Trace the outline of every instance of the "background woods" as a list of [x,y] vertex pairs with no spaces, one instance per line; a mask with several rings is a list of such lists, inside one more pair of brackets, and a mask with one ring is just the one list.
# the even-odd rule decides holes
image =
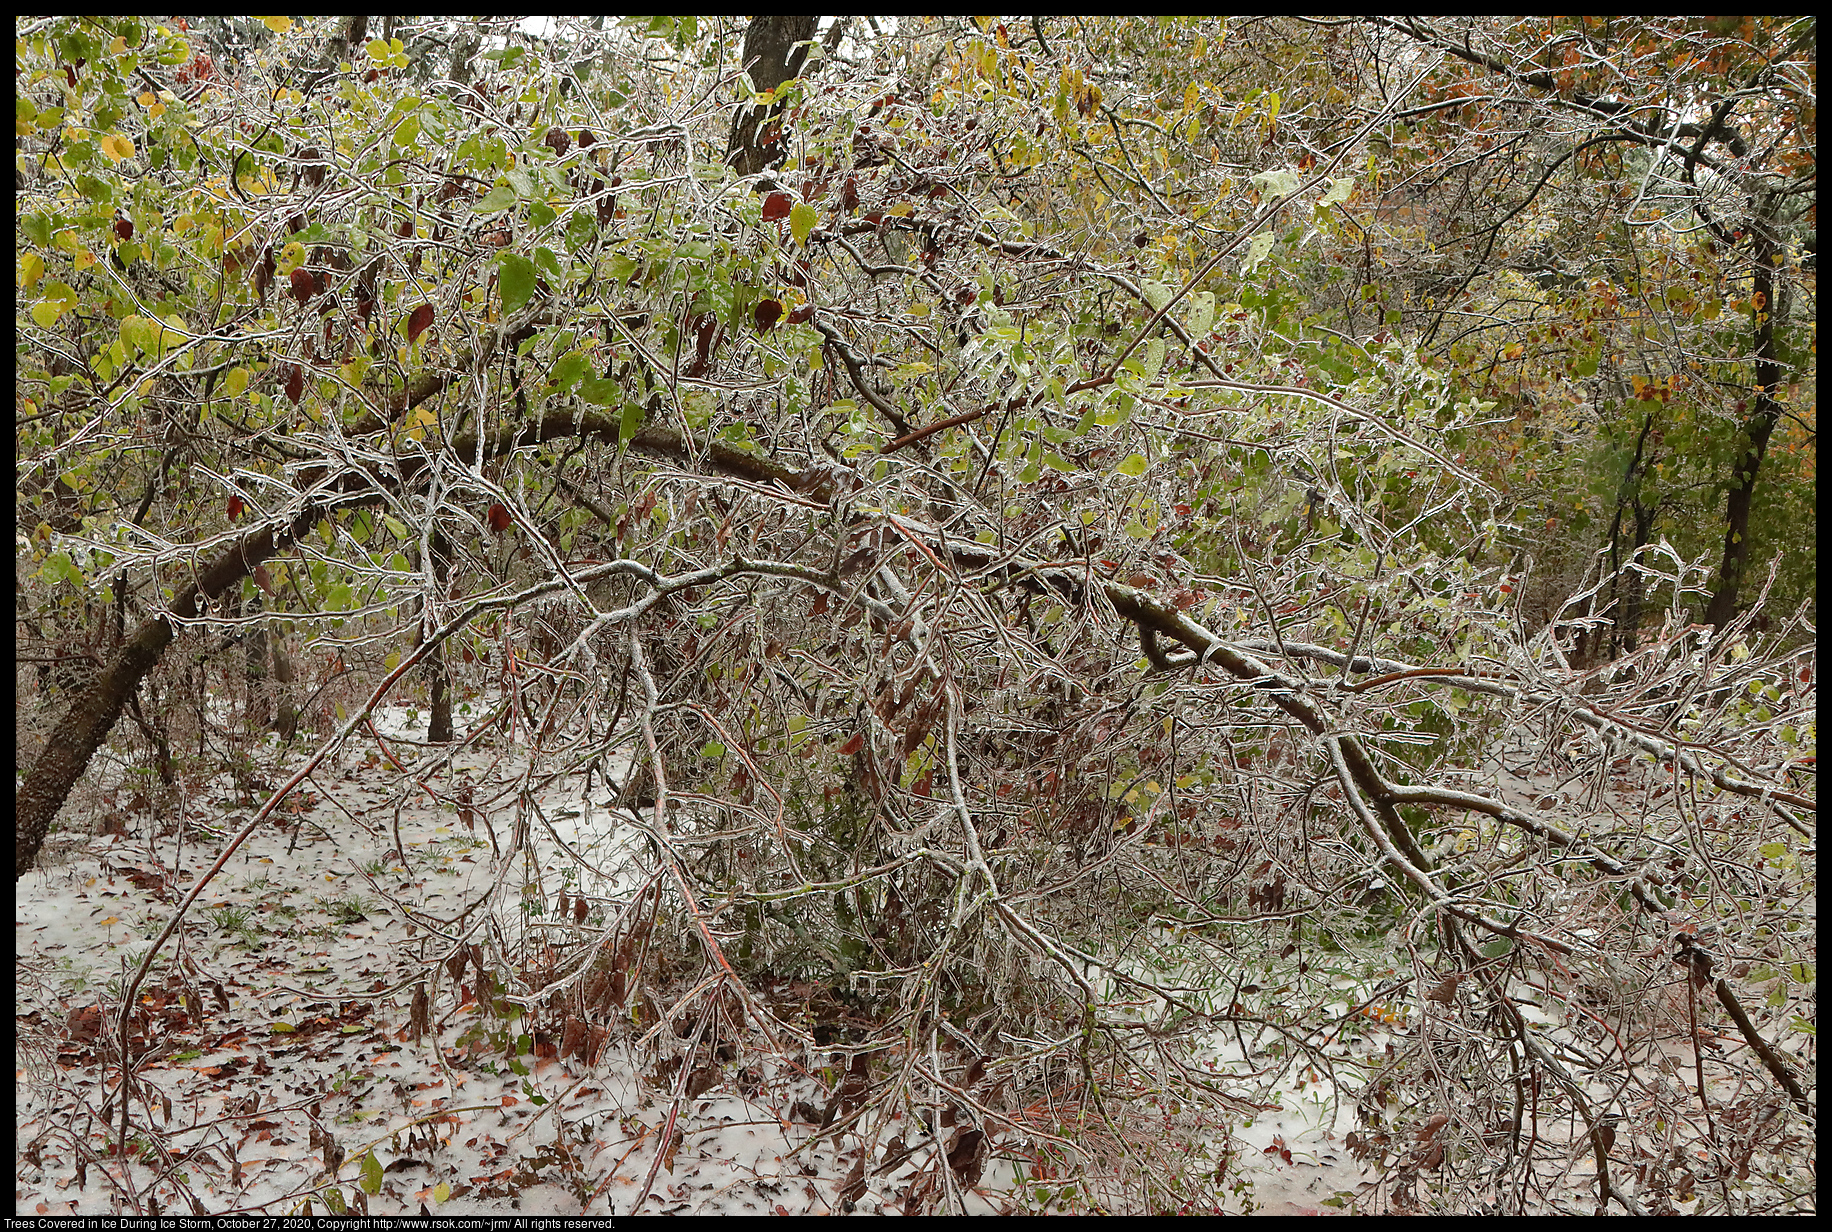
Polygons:
[[[135,997],[228,855],[351,764],[384,778],[396,812],[350,860],[424,882],[434,853],[402,830],[403,801],[459,819],[489,865],[475,907],[395,971],[419,1039],[442,971],[567,1057],[625,1047],[672,1109],[780,1062],[819,1087],[815,1134],[859,1151],[846,1202],[895,1174],[904,1209],[958,1209],[997,1182],[1012,1207],[1164,1210],[1252,1206],[1234,1132],[1296,1090],[1316,1093],[1372,1187],[1338,1196],[1363,1208],[1758,1212],[1811,1206],[1815,621],[1815,49],[1812,19],[587,19],[528,28],[490,19],[17,19],[17,877],[24,892],[129,813],[152,835],[190,835],[204,795],[231,791],[216,865],[185,888],[107,1005],[126,1053]],[[553,829],[552,791],[617,836],[615,862],[593,862]],[[102,1118],[121,1145],[135,1132],[123,1101]]]

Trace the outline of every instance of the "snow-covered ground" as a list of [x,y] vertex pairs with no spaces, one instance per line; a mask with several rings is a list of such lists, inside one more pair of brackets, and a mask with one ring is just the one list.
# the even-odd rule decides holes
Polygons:
[[[639,1064],[625,1032],[599,1032],[604,1048],[590,1063],[547,1015],[506,1015],[503,1001],[476,996],[475,972],[436,967],[423,1035],[413,1031],[415,988],[463,935],[524,960],[555,936],[573,945],[635,896],[637,830],[599,777],[586,797],[579,777],[526,776],[512,749],[471,749],[409,796],[371,744],[343,763],[321,766],[299,796],[232,855],[161,951],[138,995],[127,1165],[115,1155],[120,1069],[100,1007],[117,1007],[124,983],[180,903],[252,812],[226,778],[187,802],[185,835],[137,815],[87,840],[58,834],[40,869],[17,883],[18,1149],[16,1213],[27,1215],[332,1211],[465,1214],[812,1213],[898,1211],[938,1168],[932,1137],[913,1126],[914,1151],[885,1169],[886,1144],[818,1133],[840,1074],[816,1053],[791,1062],[736,1050],[719,1071]],[[1266,1214],[1339,1213],[1375,1180],[1344,1144],[1356,1125],[1356,1096],[1309,1067],[1277,1061],[1226,1030],[1213,1037],[1215,1073],[1249,1075],[1267,1110],[1202,1140],[1215,1158],[1228,1153],[1229,1207]],[[1342,1010],[1358,1007],[1360,1029],[1329,1040],[1323,1052],[1343,1059],[1380,1050],[1418,1014],[1415,1002],[1365,1005],[1368,989],[1343,981]],[[1039,1194],[998,1142],[964,1207],[982,1214],[1038,1209]],[[375,716],[384,743],[423,732],[420,717],[396,706]],[[518,797],[534,805],[529,847],[505,862]],[[467,778],[476,784],[468,820],[452,799]]]

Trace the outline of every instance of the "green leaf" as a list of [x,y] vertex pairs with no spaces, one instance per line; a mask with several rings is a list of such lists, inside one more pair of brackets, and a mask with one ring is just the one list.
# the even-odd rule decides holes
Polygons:
[[1243,273],[1252,273],[1271,250],[1277,238],[1270,232],[1262,232],[1254,237],[1249,243],[1247,253],[1243,258],[1242,267]]
[[1141,476],[1146,471],[1148,463],[1143,454],[1135,453],[1124,460],[1115,468],[1114,473],[1135,477]]
[[1260,173],[1250,178],[1249,182],[1268,200],[1284,197],[1295,191],[1300,182],[1299,177],[1293,172],[1287,169],[1276,169]]
[[623,408],[620,429],[620,443],[627,443],[640,431],[645,417],[644,408],[638,403],[632,401],[626,403]]
[[622,391],[617,382],[609,378],[588,377],[580,383],[580,393],[582,398],[589,403],[599,406],[611,406],[620,401]]
[[477,205],[476,209],[481,213],[498,213],[506,211],[514,207],[518,199],[514,188],[507,184],[496,185]]
[[566,353],[556,362],[552,376],[555,387],[561,391],[568,389],[580,380],[587,368],[587,358],[582,351],[574,350]]
[[797,203],[791,212],[790,219],[791,231],[797,244],[804,245],[818,221],[819,216],[817,211],[806,203]]
[[504,314],[512,313],[526,304],[535,289],[536,273],[532,262],[521,254],[505,253],[499,258],[500,267],[499,284]]

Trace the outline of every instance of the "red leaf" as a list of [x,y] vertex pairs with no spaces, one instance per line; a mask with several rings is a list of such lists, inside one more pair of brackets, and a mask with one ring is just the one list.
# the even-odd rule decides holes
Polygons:
[[134,226],[130,219],[118,218],[114,221],[113,228],[114,232],[118,239],[125,242],[131,239],[134,233]]
[[764,299],[757,304],[754,310],[754,316],[757,327],[761,332],[773,328],[783,313],[783,305],[776,299]]
[[499,503],[493,503],[488,514],[488,523],[492,531],[499,534],[507,530],[512,524],[512,518],[504,506]]
[[286,380],[285,393],[294,405],[298,404],[301,398],[303,390],[303,375],[299,366],[292,365]]
[[240,495],[232,495],[227,501],[227,515],[230,520],[238,520],[244,509],[244,503]]
[[315,286],[315,281],[311,273],[302,268],[297,268],[291,272],[289,277],[292,295],[302,306],[314,292]]
[[813,304],[802,304],[790,312],[787,319],[789,324],[801,324],[806,323],[812,319],[814,311]]
[[848,177],[843,186],[841,195],[843,208],[849,213],[858,208],[859,198],[856,177]]
[[423,332],[431,325],[434,313],[431,304],[421,304],[413,310],[408,320],[407,335],[410,343],[416,341]]
[[863,733],[855,733],[839,750],[842,755],[850,755],[856,753],[863,747]]
[[785,192],[772,192],[766,196],[763,206],[762,217],[765,222],[778,220],[786,217],[791,213],[792,205],[791,198]]

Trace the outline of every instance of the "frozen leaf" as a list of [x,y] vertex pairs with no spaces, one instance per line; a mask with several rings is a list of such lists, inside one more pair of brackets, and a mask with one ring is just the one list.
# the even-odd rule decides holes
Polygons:
[[536,274],[532,261],[518,254],[506,253],[500,258],[499,286],[504,314],[511,313],[522,307],[530,299],[536,284]]
[[804,203],[799,203],[794,206],[790,216],[791,231],[797,243],[805,245],[818,221],[818,212],[811,206]]

